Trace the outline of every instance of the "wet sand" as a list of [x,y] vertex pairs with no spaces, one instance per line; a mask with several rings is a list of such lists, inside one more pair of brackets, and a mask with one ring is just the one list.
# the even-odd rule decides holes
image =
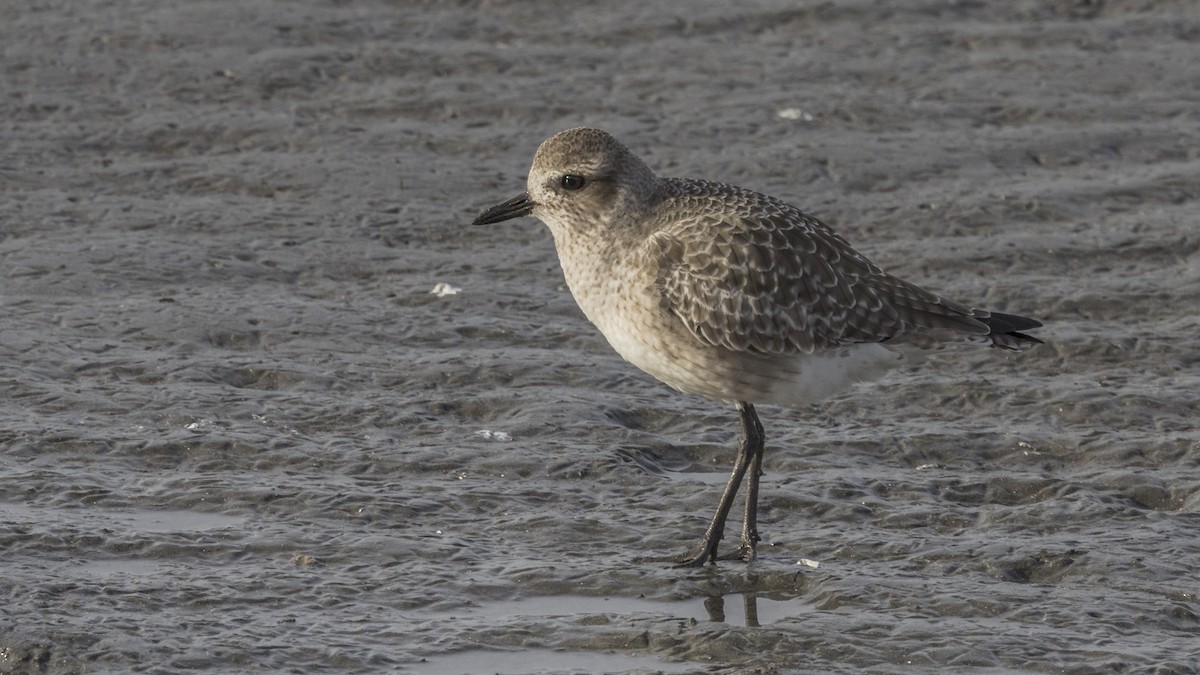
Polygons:
[[[526,2],[133,2],[40,2],[0,10],[0,129],[0,537],[0,672],[352,671],[455,672],[1197,672],[1200,668],[1200,431],[1200,226],[1199,11],[1192,2],[826,3],[799,10],[784,2],[580,6]],[[578,311],[563,284],[548,231],[530,218],[472,229],[477,211],[519,191],[534,148],[554,131],[581,124],[608,128],[662,174],[720,179],[780,196],[819,216],[884,268],[962,302],[1041,318],[1046,345],[1021,356],[964,348],[807,410],[759,409],[767,432],[760,560],[689,571],[633,561],[636,556],[679,554],[702,533],[733,456],[737,420],[732,407],[672,392],[621,361]]]

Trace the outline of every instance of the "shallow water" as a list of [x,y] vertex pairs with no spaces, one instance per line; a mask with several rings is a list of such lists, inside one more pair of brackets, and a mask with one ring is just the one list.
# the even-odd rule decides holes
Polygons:
[[[0,672],[355,671],[433,672],[1197,672],[1200,668],[1200,432],[1200,313],[1200,110],[1194,54],[1200,15],[1191,2],[962,4],[833,2],[799,10],[784,2],[588,6],[530,3],[94,2],[0,8],[3,153],[0,162]],[[579,123],[608,127],[664,174],[710,177],[774,193],[815,212],[883,267],[963,302],[1042,318],[1044,346],[1023,355],[954,349],[808,410],[759,409],[769,438],[760,514],[761,560],[686,571],[635,559],[681,553],[702,534],[732,460],[737,418],[730,407],[672,392],[620,361],[578,311],[563,285],[548,232],[529,218],[480,229],[466,225],[482,208],[517,193],[537,142]]]

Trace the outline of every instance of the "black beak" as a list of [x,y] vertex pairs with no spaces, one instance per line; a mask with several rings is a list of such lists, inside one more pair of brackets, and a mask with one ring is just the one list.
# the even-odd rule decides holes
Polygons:
[[515,218],[529,215],[537,205],[526,192],[484,211],[473,221],[473,225],[483,225],[496,223]]

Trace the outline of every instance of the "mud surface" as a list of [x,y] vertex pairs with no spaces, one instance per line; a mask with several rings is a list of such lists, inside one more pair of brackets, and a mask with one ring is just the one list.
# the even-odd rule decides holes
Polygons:
[[[1194,2],[864,2],[637,3],[60,0],[5,3],[0,17],[0,672],[615,672],[1197,672],[1200,628],[1200,347],[1200,11]],[[687,572],[633,559],[684,552],[702,533],[733,455],[737,417],[728,406],[675,393],[620,361],[575,307],[563,284],[548,231],[530,218],[473,229],[478,211],[520,191],[535,146],[554,131],[583,124],[608,128],[663,174],[713,178],[776,194],[820,216],[883,267],[965,303],[1042,318],[1046,345],[1024,355],[959,349],[807,410],[760,409],[768,436],[760,560]]]

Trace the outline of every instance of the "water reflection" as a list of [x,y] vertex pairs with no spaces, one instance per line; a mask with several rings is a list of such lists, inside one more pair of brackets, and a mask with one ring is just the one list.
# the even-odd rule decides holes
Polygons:
[[518,617],[574,617],[655,615],[680,617],[703,621],[713,621],[756,628],[783,620],[802,617],[809,607],[803,598],[775,592],[763,593],[734,593],[714,594],[673,601],[654,600],[645,598],[601,597],[565,595],[538,596],[458,606],[420,613],[420,618],[427,620],[452,620],[461,625],[476,622],[482,625],[493,625],[498,621]]
[[[798,598],[775,598],[763,597],[755,593],[735,593],[726,595],[711,595],[704,599],[703,604],[708,620],[718,622],[727,623],[755,628],[784,619],[797,617],[803,613],[805,604]],[[732,600],[727,603],[727,597]]]

